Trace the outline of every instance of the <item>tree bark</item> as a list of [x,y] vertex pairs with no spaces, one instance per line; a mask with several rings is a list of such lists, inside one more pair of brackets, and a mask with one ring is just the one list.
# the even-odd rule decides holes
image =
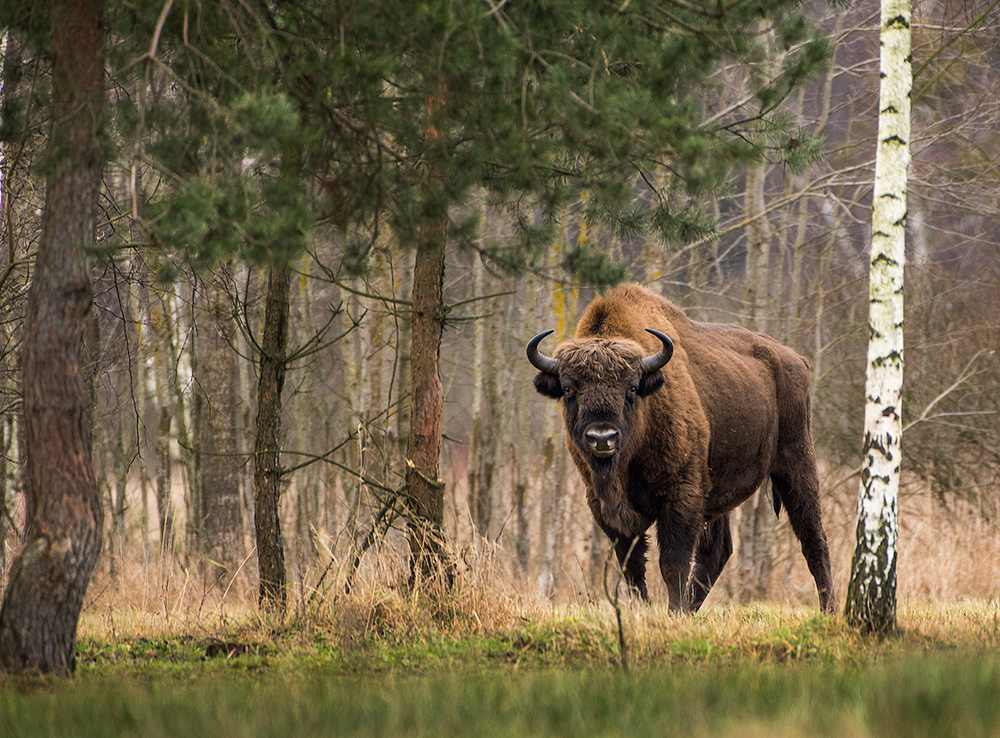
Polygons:
[[411,381],[410,426],[406,454],[406,497],[409,509],[410,585],[414,586],[419,580],[443,583],[450,588],[454,575],[452,563],[448,559],[443,539],[444,483],[440,476],[443,404],[443,390],[439,372],[440,352],[443,328],[443,281],[445,265],[445,215],[421,225],[413,278],[410,373]]
[[[323,520],[324,510],[320,503],[320,466],[313,463],[299,471],[296,476],[297,485],[296,516],[297,563],[301,571],[318,562],[321,553],[320,532],[325,528]],[[331,415],[322,385],[325,372],[310,371],[303,388],[304,393],[290,399],[300,450],[308,453],[321,454],[330,446],[322,447],[329,437],[328,425]],[[293,343],[304,346],[316,336],[313,318],[311,280],[302,276],[298,290],[299,295],[294,324],[299,327]],[[304,260],[302,271],[308,271],[308,263]],[[291,286],[290,282],[289,304],[291,310]]]
[[896,626],[896,575],[898,530],[897,501],[900,476],[901,396],[903,373],[903,290],[910,128],[911,57],[910,0],[881,0],[879,123],[874,182],[869,295],[869,337],[863,458],[858,509],[857,541],[853,558],[845,614],[851,624],[864,631],[878,633],[892,632]]
[[[7,571],[7,536],[13,532],[13,491],[17,486],[18,473],[16,460],[17,414],[8,409],[0,418],[0,572]],[[13,231],[11,219],[10,175],[13,169],[9,162],[8,141],[0,141],[0,267],[5,275],[15,264]],[[8,31],[4,31],[0,39],[0,109],[12,91],[6,83],[10,74],[12,56],[20,56],[17,44],[11,42]],[[17,391],[13,377],[16,370],[14,364],[14,352],[0,354],[0,397],[15,396]],[[10,345],[10,332],[6,325],[0,325],[0,345]],[[7,277],[0,286],[7,288]]]
[[75,667],[75,635],[83,598],[101,547],[103,516],[93,467],[90,422],[92,396],[85,372],[84,334],[94,296],[84,248],[94,244],[97,206],[104,157],[100,139],[104,102],[102,4],[93,0],[54,0],[52,4],[52,128],[49,143],[51,169],[48,177],[41,238],[29,298],[23,345],[23,378],[26,468],[25,490],[28,521],[24,545],[13,562],[0,617],[0,668],[7,671],[71,674]]
[[[767,323],[773,308],[770,288],[770,252],[773,233],[766,211],[766,188],[767,168],[763,165],[748,166],[746,178],[745,207],[746,216],[752,220],[746,229],[745,302],[751,330],[766,331]],[[772,551],[776,520],[771,503],[763,487],[740,506],[739,539],[737,556],[738,594],[741,603],[767,596],[773,566]]]
[[280,526],[281,465],[280,458],[282,393],[285,381],[290,289],[290,270],[287,265],[281,264],[270,268],[261,349],[257,407],[254,486],[255,525],[259,571],[259,604],[262,609],[284,611],[287,599],[283,541]]
[[[529,572],[531,545],[530,510],[529,492],[531,479],[532,453],[535,440],[530,432],[532,417],[532,400],[535,393],[529,381],[517,381],[515,396],[515,434],[513,442],[515,470],[515,481],[512,495],[516,522],[516,537],[515,548],[519,572],[526,580]],[[520,336],[531,336],[539,330],[534,307],[538,285],[537,277],[529,273],[525,281],[521,312],[519,319]]]
[[[501,359],[497,342],[503,326],[491,316],[477,318],[474,330],[471,425],[467,470],[468,482],[468,505],[476,533],[483,538],[489,538],[495,494],[494,485],[497,457],[496,445],[502,437],[501,420],[497,411],[498,395],[496,384],[500,368],[495,363]],[[487,294],[485,265],[479,254],[474,254],[472,267],[473,287],[472,298],[479,298]],[[490,309],[502,310],[500,303],[496,302]]]
[[[557,403],[545,403],[540,447],[542,454],[541,485],[541,514],[539,524],[539,533],[541,537],[541,558],[538,577],[538,594],[540,598],[553,598],[558,591],[561,583],[563,545],[565,534],[566,459],[567,453],[563,436],[562,405]],[[554,329],[557,344],[569,337],[571,329],[569,325],[569,308],[563,284],[551,283],[545,288],[545,298],[537,303],[549,318],[555,317]],[[554,271],[561,267],[567,236],[564,226],[549,252],[549,268]],[[579,224],[578,243],[583,244],[587,239],[587,221],[581,217]],[[585,191],[582,196],[584,207],[588,198]]]
[[206,287],[206,295],[200,299],[203,315],[197,327],[197,361],[192,362],[194,379],[197,438],[195,449],[197,474],[199,478],[200,514],[196,529],[201,533],[200,549],[205,555],[204,570],[209,582],[225,590],[243,557],[244,543],[240,502],[240,464],[237,453],[236,418],[238,403],[236,355],[232,347],[235,329],[227,297],[217,275]]

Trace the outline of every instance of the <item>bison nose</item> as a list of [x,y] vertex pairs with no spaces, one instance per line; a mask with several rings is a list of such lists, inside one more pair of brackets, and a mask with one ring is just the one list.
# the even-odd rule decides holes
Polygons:
[[588,445],[596,457],[608,457],[613,455],[616,450],[618,435],[618,431],[611,429],[588,430],[585,435]]

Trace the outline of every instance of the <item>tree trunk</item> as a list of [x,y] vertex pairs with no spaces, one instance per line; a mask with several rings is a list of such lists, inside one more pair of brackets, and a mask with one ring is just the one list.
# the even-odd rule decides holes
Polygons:
[[[541,518],[539,528],[542,540],[541,559],[538,578],[538,593],[540,598],[551,598],[558,592],[562,570],[566,484],[566,447],[563,438],[562,404],[545,402],[542,436],[539,444],[542,452],[541,493]],[[561,282],[548,285],[546,298],[535,304],[544,310],[549,319],[555,318],[555,336],[557,344],[569,337],[568,308],[565,291]],[[564,226],[549,254],[549,268],[554,271],[561,266],[567,236]],[[579,224],[578,242],[582,244],[587,240],[587,223],[582,217]],[[585,206],[587,196],[584,192],[583,198]]]
[[491,314],[487,317],[486,415],[489,432],[481,436],[479,475],[478,486],[482,508],[481,527],[486,537],[497,542],[506,525],[500,510],[511,509],[505,497],[503,470],[509,463],[511,455],[510,429],[513,418],[512,407],[505,400],[510,390],[519,379],[521,366],[510,361],[506,346],[506,328],[511,324],[513,317],[508,298],[494,298]]
[[[0,573],[7,570],[7,538],[14,533],[13,516],[14,491],[17,487],[18,474],[17,457],[17,414],[9,409],[0,416]],[[0,142],[0,270],[7,276],[15,263],[13,230],[11,220],[10,175],[13,169],[9,160],[9,142],[4,140]],[[0,108],[12,91],[6,83],[10,75],[12,57],[20,55],[16,44],[10,42],[8,31],[4,31],[0,39]],[[0,397],[16,396],[17,388],[14,379],[15,369],[14,352],[4,353],[0,357]],[[11,345],[9,328],[5,325],[0,325],[0,345]],[[0,283],[3,293],[7,291],[10,277],[6,276]]]
[[[363,423],[359,423],[358,419],[363,411],[363,378],[367,336],[363,325],[365,316],[360,297],[349,294],[346,298],[347,305],[346,312],[352,324],[363,327],[352,335],[342,354],[342,369],[349,406],[344,408],[345,403],[338,406],[345,435],[357,434],[359,438],[345,446],[344,453],[346,466],[355,473],[341,476],[347,513],[345,532],[350,555],[354,555],[363,538],[361,520],[364,486],[361,475],[363,456]],[[360,290],[363,285],[357,280],[353,288]]]
[[281,466],[280,460],[282,393],[285,381],[290,289],[290,270],[287,265],[281,264],[270,268],[261,349],[257,404],[254,487],[254,504],[256,537],[259,572],[259,603],[262,609],[284,611],[287,601],[283,542],[280,527]]
[[439,372],[440,351],[443,328],[443,282],[445,263],[445,215],[421,225],[413,276],[410,375],[411,379],[410,427],[406,453],[406,497],[409,509],[410,585],[415,585],[420,579],[430,582],[441,581],[450,588],[454,575],[452,562],[448,561],[443,539],[444,483],[440,476],[443,404],[443,390]]
[[195,401],[199,403],[196,445],[197,469],[200,479],[200,518],[198,528],[202,533],[201,546],[205,556],[205,572],[209,582],[217,584],[225,591],[243,556],[244,542],[240,501],[239,475],[240,463],[237,453],[235,414],[238,406],[236,355],[232,348],[235,329],[227,298],[218,277],[206,285],[206,295],[200,299],[204,312],[197,331],[197,362],[193,362]]
[[[497,342],[502,326],[491,316],[478,317],[475,324],[472,368],[473,376],[470,441],[467,465],[469,511],[476,530],[472,532],[488,540],[494,504],[494,479],[497,458],[496,445],[502,436],[500,428],[501,420],[497,411],[496,376],[500,369],[495,362],[500,359]],[[473,299],[480,298],[488,292],[485,284],[486,272],[482,257],[477,252],[473,257]],[[487,309],[498,310],[504,309],[498,300]]]
[[[301,572],[307,570],[310,564],[316,563],[321,552],[320,532],[325,529],[323,518],[324,510],[320,503],[320,480],[321,468],[316,464],[310,464],[296,474],[297,499],[296,510],[297,563]],[[322,385],[325,372],[309,371],[304,383],[303,393],[291,399],[300,451],[319,455],[330,447],[325,445],[329,438],[327,423],[331,415]],[[298,306],[294,323],[298,328],[294,343],[301,346],[314,339],[315,331],[312,309],[312,293],[309,279],[303,276],[300,280]],[[308,272],[308,263],[303,263],[302,272]]]
[[198,391],[198,381],[193,383],[187,405],[190,410],[190,429],[186,427],[184,410],[185,404],[178,360],[181,354],[181,347],[185,345],[189,359],[192,378],[199,378],[202,351],[197,329],[197,287],[192,287],[187,313],[189,334],[185,341],[178,326],[176,339],[172,342],[178,354],[172,358],[174,393],[177,400],[178,440],[182,450],[182,461],[187,472],[188,482],[186,493],[186,551],[189,563],[199,566],[206,540],[204,520],[203,482],[201,444],[203,420],[205,403],[202,392]]
[[880,100],[873,201],[869,299],[870,303],[868,361],[862,474],[859,495],[857,537],[845,610],[848,621],[865,632],[888,633],[896,628],[896,575],[898,530],[897,501],[900,475],[901,397],[903,370],[903,280],[904,276],[907,172],[909,162],[911,69],[910,0],[883,0],[881,5]]
[[116,424],[114,446],[109,456],[115,479],[114,487],[109,489],[109,499],[112,519],[109,561],[109,572],[113,582],[124,568],[125,552],[127,541],[127,531],[125,519],[128,507],[127,500],[127,477],[132,445],[126,437],[128,431],[125,422],[124,412],[119,412]]
[[[173,389],[175,385],[174,357],[176,353],[172,338],[172,323],[170,319],[169,294],[164,294],[149,299],[148,311],[154,349],[158,354],[154,363],[156,429],[153,447],[155,458],[155,493],[157,508],[161,556],[172,556],[174,551],[174,530],[175,512],[172,501],[172,463],[170,450],[171,430],[176,402]],[[185,435],[184,444],[188,443]]]
[[85,372],[84,334],[94,297],[84,249],[95,243],[95,222],[104,156],[100,138],[104,105],[102,3],[89,0],[54,0],[52,10],[52,130],[49,141],[51,169],[48,178],[41,236],[29,298],[23,345],[23,379],[26,467],[25,490],[28,521],[24,545],[13,562],[0,617],[0,667],[7,671],[69,674],[74,671],[76,629],[83,598],[101,547],[103,516],[92,461],[90,416],[92,396]]
[[[746,216],[751,219],[746,231],[746,279],[745,302],[751,329],[765,332],[772,308],[769,262],[772,232],[766,212],[766,185],[767,169],[762,165],[755,165],[748,168],[746,179],[745,208]],[[738,593],[741,603],[767,596],[773,565],[772,552],[776,521],[772,505],[763,488],[740,506],[739,539],[737,565]]]
[[[531,478],[532,455],[534,443],[531,431],[532,414],[532,401],[535,394],[530,381],[519,380],[516,385],[515,400],[515,436],[513,441],[515,469],[514,474],[515,480],[512,494],[516,524],[516,537],[515,548],[519,573],[526,579],[529,573],[531,542],[529,489]],[[533,303],[536,296],[538,281],[530,272],[525,282],[519,323],[521,336],[530,336],[538,330]]]

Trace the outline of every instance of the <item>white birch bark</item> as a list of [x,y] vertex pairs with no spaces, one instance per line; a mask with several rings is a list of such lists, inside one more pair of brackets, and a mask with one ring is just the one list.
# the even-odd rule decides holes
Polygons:
[[873,200],[870,281],[869,339],[862,477],[859,496],[857,538],[846,606],[847,620],[863,630],[878,632],[892,631],[896,625],[897,501],[900,474],[901,398],[903,367],[903,281],[905,258],[906,192],[910,131],[911,53],[910,0],[881,0],[880,102]]

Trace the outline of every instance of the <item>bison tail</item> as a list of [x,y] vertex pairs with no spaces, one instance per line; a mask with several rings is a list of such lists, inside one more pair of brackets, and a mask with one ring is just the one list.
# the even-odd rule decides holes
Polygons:
[[785,483],[779,478],[772,476],[771,479],[771,494],[773,507],[776,517],[780,517],[780,513],[782,508],[782,485]]

